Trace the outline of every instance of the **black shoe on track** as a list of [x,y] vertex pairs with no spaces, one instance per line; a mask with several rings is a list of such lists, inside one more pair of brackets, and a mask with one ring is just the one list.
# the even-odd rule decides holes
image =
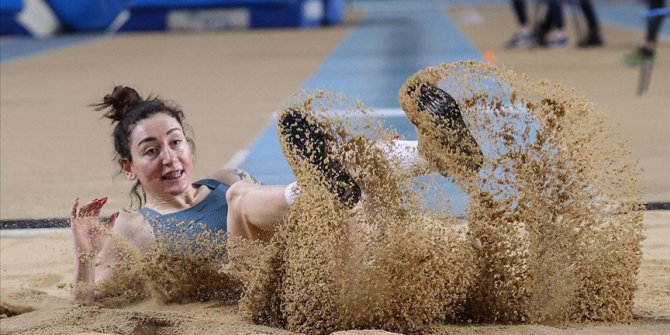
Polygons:
[[578,42],[577,47],[582,48],[596,47],[600,47],[604,45],[604,42],[600,34],[589,34],[588,36]]
[[294,158],[313,166],[320,175],[321,181],[328,191],[335,195],[341,204],[348,209],[352,208],[360,201],[362,194],[360,187],[339,162],[328,155],[327,141],[329,137],[322,126],[312,117],[306,113],[294,108],[290,108],[282,112],[278,118],[278,129],[283,151],[293,171],[297,173],[298,162],[294,162]]

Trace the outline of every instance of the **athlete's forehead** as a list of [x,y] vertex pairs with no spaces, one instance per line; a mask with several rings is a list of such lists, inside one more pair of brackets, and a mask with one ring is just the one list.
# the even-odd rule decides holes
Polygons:
[[159,113],[143,120],[137,123],[133,129],[131,135],[131,143],[134,143],[134,146],[138,146],[149,141],[154,141],[175,133],[183,134],[183,130],[182,127],[176,119],[164,113]]

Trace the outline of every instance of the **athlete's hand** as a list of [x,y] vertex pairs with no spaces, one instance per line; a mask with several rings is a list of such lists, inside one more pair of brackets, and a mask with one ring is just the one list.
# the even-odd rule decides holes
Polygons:
[[99,224],[99,219],[100,211],[107,201],[107,197],[94,199],[79,208],[79,198],[76,199],[70,213],[70,224],[75,246],[75,254],[82,260],[92,260],[100,251],[105,241],[108,237],[108,232],[114,225],[119,213],[117,212],[111,215],[108,220],[106,227]]

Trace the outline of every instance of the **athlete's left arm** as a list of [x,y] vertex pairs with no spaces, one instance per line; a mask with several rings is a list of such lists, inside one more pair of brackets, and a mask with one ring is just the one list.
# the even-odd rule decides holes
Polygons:
[[257,184],[263,184],[261,182],[246,171],[240,169],[234,168],[226,168],[218,171],[212,175],[207,178],[213,179],[225,184],[231,185],[237,182],[242,181]]

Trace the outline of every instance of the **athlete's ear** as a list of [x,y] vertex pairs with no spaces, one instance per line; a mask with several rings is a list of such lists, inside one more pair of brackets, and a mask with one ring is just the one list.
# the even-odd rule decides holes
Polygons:
[[119,159],[119,163],[124,173],[130,181],[131,180],[135,180],[137,177],[133,170],[132,165],[129,160],[125,159]]

